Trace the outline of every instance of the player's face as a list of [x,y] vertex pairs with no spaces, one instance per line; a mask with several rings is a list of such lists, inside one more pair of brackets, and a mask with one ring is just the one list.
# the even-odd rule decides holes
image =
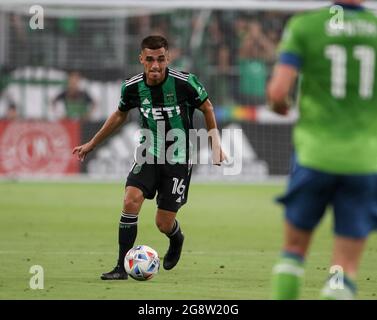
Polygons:
[[156,85],[163,81],[165,77],[166,70],[169,61],[168,56],[168,51],[164,48],[154,49],[150,49],[146,48],[142,50],[142,51],[139,57],[141,62],[144,67],[144,71],[146,75],[147,84],[152,85]]
[[77,73],[73,73],[69,76],[68,81],[68,87],[70,90],[74,90],[78,89],[80,80],[80,75]]

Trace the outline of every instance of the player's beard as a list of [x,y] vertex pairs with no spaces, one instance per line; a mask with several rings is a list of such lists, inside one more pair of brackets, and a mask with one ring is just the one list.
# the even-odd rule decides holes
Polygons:
[[159,83],[163,80],[164,76],[164,74],[162,70],[151,70],[148,75],[149,80],[154,83]]

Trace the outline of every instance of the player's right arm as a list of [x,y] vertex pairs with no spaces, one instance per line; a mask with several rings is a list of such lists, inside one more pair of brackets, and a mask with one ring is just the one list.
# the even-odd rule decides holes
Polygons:
[[95,147],[105,140],[108,137],[116,130],[126,121],[128,113],[127,111],[122,111],[118,110],[111,114],[110,116],[106,121],[102,127],[89,142],[79,146],[76,146],[73,150],[72,154],[77,154],[78,160],[83,161],[88,153],[92,151]]
[[294,86],[298,73],[297,69],[291,65],[283,64],[277,64],[274,69],[272,77],[268,85],[267,90],[267,95],[269,104],[274,112],[283,115],[287,115],[291,103],[289,97],[291,91]]
[[111,114],[102,127],[95,135],[90,141],[82,145],[78,146],[73,149],[73,154],[77,154],[78,160],[83,161],[88,153],[92,151],[95,147],[105,140],[108,137],[116,130],[126,121],[128,113],[134,106],[130,103],[129,97],[127,91],[127,86],[126,81],[123,81],[121,89],[121,95],[118,107],[118,110]]
[[303,43],[305,38],[303,34],[302,22],[295,17],[290,20],[285,29],[279,48],[279,60],[275,67],[271,78],[267,87],[267,100],[272,110],[277,113],[283,115],[287,114],[291,103],[290,100],[290,93],[293,88],[304,60],[303,58],[304,54]]

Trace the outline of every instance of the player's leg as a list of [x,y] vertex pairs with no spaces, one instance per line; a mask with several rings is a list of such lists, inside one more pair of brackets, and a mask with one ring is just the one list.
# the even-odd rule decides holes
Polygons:
[[138,188],[131,186],[126,186],[124,200],[119,224],[118,239],[119,249],[117,265],[112,271],[102,274],[101,279],[104,280],[124,280],[128,278],[127,274],[124,267],[124,258],[129,249],[133,247],[137,234],[138,215],[144,200],[143,192]]
[[356,292],[356,288],[355,281],[359,264],[366,241],[366,239],[358,239],[348,238],[340,236],[335,237],[332,261],[332,266],[335,267],[332,274],[326,282],[321,292],[321,299],[344,300],[354,299]]
[[155,188],[156,181],[155,176],[155,170],[153,165],[147,164],[140,165],[134,164],[128,176],[126,184],[123,206],[120,219],[118,235],[119,251],[117,265],[110,273],[104,273],[101,277],[102,280],[120,280],[127,279],[127,274],[124,267],[124,258],[129,249],[133,247],[137,234],[138,215],[144,199],[153,199],[156,191]]
[[175,267],[180,258],[184,240],[184,236],[180,228],[180,224],[176,218],[176,214],[181,206],[185,204],[187,200],[191,174],[191,166],[184,164],[166,164],[160,167],[160,184],[158,190],[157,202],[158,208],[156,216],[156,223],[159,230],[165,234],[169,239],[169,247],[164,257],[163,264],[164,269],[169,270]]
[[181,230],[179,222],[176,219],[176,212],[171,211],[158,208],[156,216],[156,224],[159,230],[166,235],[169,239],[169,248],[167,252],[164,257],[163,264],[164,269],[169,270],[173,268],[178,262],[180,258],[181,253],[184,240],[184,236]]
[[121,215],[119,226],[119,232],[118,239],[119,247],[118,264],[123,265],[124,258],[126,254],[133,246],[136,239],[137,231],[138,215],[144,200],[144,196],[143,192],[139,188],[131,186],[127,186],[125,190],[125,195],[124,199],[123,208]]
[[336,265],[341,266],[345,274],[347,274],[350,278],[355,279],[357,274],[359,264],[366,241],[366,239],[358,239],[348,238],[340,236],[335,236],[332,265]]
[[156,218],[155,223],[156,221],[156,226],[158,227],[159,231],[165,234],[170,234],[173,230],[176,224],[176,214],[178,213],[170,211],[161,209],[157,209]]
[[308,251],[313,231],[309,230],[310,231],[300,229],[296,227],[287,220],[285,221],[284,228],[284,239],[283,250],[297,256],[305,257]]
[[333,177],[329,175],[313,170],[306,168],[296,164],[291,175],[287,193],[278,200],[285,205],[285,225],[284,242],[281,255],[273,269],[272,286],[272,298],[281,300],[294,299],[299,298],[302,280],[304,273],[304,263],[309,247],[312,233],[324,214],[326,207],[331,197],[333,185]]
[[335,239],[332,260],[333,272],[326,282],[321,292],[321,298],[326,299],[353,299],[356,295],[356,286],[355,282],[358,268],[367,237],[370,231],[376,228],[377,212],[377,179],[375,175],[364,175],[360,176],[355,175],[340,177],[339,186],[334,198],[335,232]]
[[304,263],[306,255],[308,251],[312,235],[312,231],[303,230],[296,227],[288,220],[285,221],[284,243],[281,255],[273,270],[273,289],[272,298],[279,300],[287,300],[296,299],[299,297],[302,279],[304,272]]

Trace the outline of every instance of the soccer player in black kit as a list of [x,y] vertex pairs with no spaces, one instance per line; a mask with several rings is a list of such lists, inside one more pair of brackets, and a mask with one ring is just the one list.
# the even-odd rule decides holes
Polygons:
[[[133,247],[137,234],[138,215],[145,199],[153,199],[157,193],[157,203],[156,224],[159,230],[169,238],[169,247],[163,259],[163,267],[167,270],[172,269],[178,262],[180,258],[184,237],[176,216],[181,206],[186,203],[190,181],[191,171],[189,130],[193,128],[192,121],[194,111],[198,109],[203,113],[208,131],[218,131],[212,104],[209,100],[206,90],[193,74],[175,70],[168,67],[169,60],[168,43],[164,37],[151,35],[145,38],[141,44],[140,62],[144,67],[144,72],[130,78],[122,83],[121,96],[118,108],[106,121],[102,127],[90,141],[73,149],[73,153],[77,155],[79,160],[83,161],[87,153],[91,151],[124,123],[130,110],[136,107],[139,111],[141,127],[151,133],[152,142],[144,151],[154,160],[141,163],[136,159],[129,173],[126,184],[124,202],[119,225],[119,255],[117,264],[112,271],[102,274],[101,279],[106,280],[126,280],[128,276],[124,268],[124,259],[127,251]],[[221,148],[219,135],[215,134],[211,136],[213,164],[219,165],[227,158]],[[170,130],[183,134],[186,139],[182,139],[175,151],[168,155],[167,149],[177,140],[169,141],[163,141]],[[161,133],[161,128],[166,131]]]

